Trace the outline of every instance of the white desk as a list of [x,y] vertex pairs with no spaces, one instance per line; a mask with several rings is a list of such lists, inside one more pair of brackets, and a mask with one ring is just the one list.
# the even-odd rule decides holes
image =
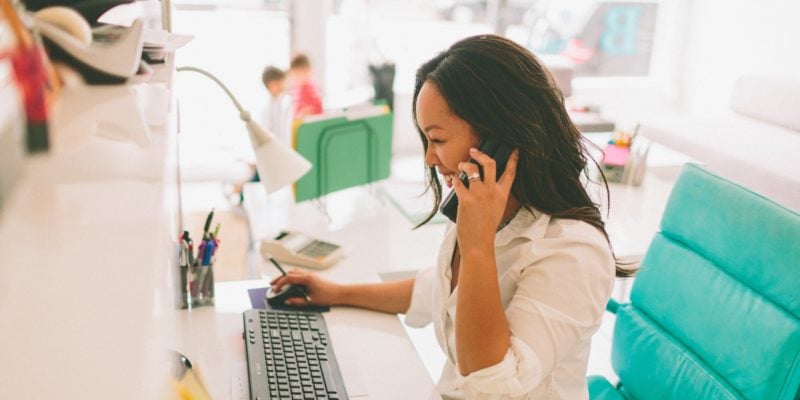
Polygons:
[[[433,383],[405,332],[397,316],[351,308],[334,307],[324,316],[331,336],[331,340],[348,392],[353,399],[436,399],[440,398]],[[177,341],[172,347],[181,351],[199,368],[214,399],[240,400],[236,393],[247,393],[244,347],[242,336],[243,329],[242,312],[251,308],[246,289],[265,286],[264,280],[251,280],[216,284],[217,306],[179,312],[178,326],[180,334]]]
[[[312,201],[293,205],[288,191],[267,197],[261,184],[246,184],[245,195],[252,233],[256,238],[272,236],[282,229],[295,229],[342,245],[346,256],[332,267],[318,272],[327,278],[340,282],[379,282],[381,273],[387,275],[408,273],[433,265],[444,228],[443,224],[427,226],[412,232],[412,226],[396,209],[371,196],[362,187],[336,193],[327,198],[331,218],[330,222]],[[368,399],[440,399],[434,385],[398,317],[393,315],[351,308],[334,307],[325,317],[331,335],[331,339],[350,397]],[[252,308],[246,289],[266,286],[267,280],[254,280],[216,284],[216,306],[179,312],[177,329],[180,333],[172,347],[184,353],[195,365],[199,365],[215,399],[237,400],[238,376],[245,374],[242,334],[242,311]],[[277,270],[257,256],[254,276],[277,275]]]
[[[267,197],[262,185],[255,183],[249,183],[244,186],[245,206],[250,224],[251,240],[257,242],[264,238],[273,237],[282,230],[293,229],[342,245],[345,254],[344,259],[328,270],[319,271],[323,275],[346,282],[377,281],[381,276],[404,275],[435,265],[436,256],[444,233],[445,224],[429,224],[414,230],[411,222],[387,200],[369,194],[368,189],[359,187],[333,193],[325,199],[330,221],[313,201],[293,204],[290,190],[286,189]],[[252,266],[251,277],[272,276],[279,272],[270,264],[263,262],[260,256],[256,256],[257,265]]]

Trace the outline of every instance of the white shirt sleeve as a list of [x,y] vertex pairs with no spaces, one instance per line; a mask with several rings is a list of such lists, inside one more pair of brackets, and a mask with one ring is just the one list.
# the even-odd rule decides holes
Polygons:
[[427,268],[418,272],[415,278],[410,306],[406,313],[405,321],[406,325],[413,327],[420,328],[424,327],[433,321],[433,300],[435,268]]
[[536,253],[535,260],[529,265],[522,268],[517,279],[517,288],[506,311],[506,315],[511,333],[511,346],[501,362],[459,378],[456,383],[463,391],[467,399],[507,399],[524,398],[550,374],[557,362],[581,347],[580,342],[588,341],[600,325],[606,302],[609,298],[614,277],[613,259],[606,244],[590,238],[547,238],[539,240],[528,250]]
[[541,364],[537,356],[525,342],[513,336],[510,339],[510,347],[501,362],[492,366],[474,372],[465,377],[459,375],[455,385],[461,388],[467,399],[525,399],[527,395],[539,382],[542,376]]

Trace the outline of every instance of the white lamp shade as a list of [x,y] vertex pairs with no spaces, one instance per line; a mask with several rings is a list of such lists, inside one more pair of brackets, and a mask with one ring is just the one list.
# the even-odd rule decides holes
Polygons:
[[254,121],[250,120],[247,125],[255,155],[256,165],[260,180],[265,187],[268,194],[272,193],[296,181],[308,172],[311,168],[311,163],[273,135],[267,132]]

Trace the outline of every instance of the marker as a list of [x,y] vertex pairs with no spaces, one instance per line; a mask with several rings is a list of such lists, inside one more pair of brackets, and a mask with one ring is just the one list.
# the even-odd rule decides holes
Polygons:
[[205,245],[203,254],[202,265],[210,265],[213,252],[214,252],[214,248],[215,244],[213,240],[206,240],[208,241],[204,241]]

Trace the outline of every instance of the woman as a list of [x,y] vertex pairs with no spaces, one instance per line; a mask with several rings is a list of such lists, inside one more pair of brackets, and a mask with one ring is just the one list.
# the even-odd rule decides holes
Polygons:
[[[591,337],[597,330],[616,275],[629,276],[631,271],[617,268],[598,207],[590,199],[581,181],[587,162],[581,136],[566,114],[562,97],[549,74],[530,52],[506,38],[483,34],[461,40],[420,67],[415,84],[413,114],[425,151],[429,185],[435,195],[434,215],[441,200],[441,185],[436,172],[456,191],[459,201],[456,223],[448,226],[435,269],[422,271],[414,279],[370,285],[339,285],[297,270],[272,282],[277,288],[291,282],[306,285],[313,303],[356,306],[392,313],[405,313],[407,325],[423,326],[433,321],[438,341],[449,358],[438,386],[444,398],[588,399],[585,377]],[[490,138],[516,149],[499,179],[495,179],[495,160],[475,148],[483,138]],[[472,178],[468,187],[454,177],[461,171]],[[305,305],[305,299],[289,299],[290,304]],[[473,158],[483,169],[482,179],[479,168],[468,159]]]

